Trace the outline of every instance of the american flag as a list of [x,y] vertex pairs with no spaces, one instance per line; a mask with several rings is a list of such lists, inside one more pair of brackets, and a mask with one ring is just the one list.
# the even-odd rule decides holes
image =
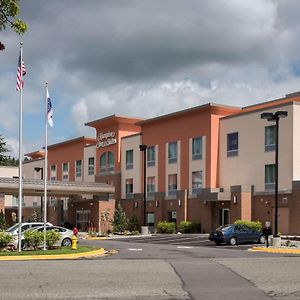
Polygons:
[[[23,88],[24,82],[22,79],[22,78],[26,73],[25,65],[23,61],[22,60],[22,64],[21,63],[21,54],[20,52],[18,64],[17,75],[16,90],[19,91]],[[21,64],[22,66],[21,68]]]

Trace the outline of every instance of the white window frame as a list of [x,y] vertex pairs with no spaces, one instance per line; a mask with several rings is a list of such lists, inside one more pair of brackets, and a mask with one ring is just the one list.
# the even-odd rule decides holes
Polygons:
[[[50,168],[50,180],[52,181],[56,181],[57,175],[57,169],[56,165],[51,165]],[[54,167],[54,170],[52,170],[53,168],[51,167]]]
[[[62,163],[62,180],[65,181],[69,180],[69,162],[64,162],[66,163]],[[64,169],[64,165],[66,164],[67,166],[67,170],[65,173]]]
[[[125,156],[126,160],[125,162],[126,166],[126,170],[133,169],[133,167],[134,153],[133,149],[128,149],[130,150],[126,150]],[[132,161],[128,162],[130,161],[128,161],[130,156],[128,155],[130,154],[132,155],[131,159],[132,157]]]
[[[95,173],[95,157],[89,157],[88,160],[88,175],[94,175]],[[90,163],[90,159],[93,159],[93,164]]]
[[[82,165],[82,160],[76,160],[75,163],[75,178],[81,178],[82,176],[82,167],[83,163]],[[77,168],[77,162],[80,162],[80,176],[78,171]]]

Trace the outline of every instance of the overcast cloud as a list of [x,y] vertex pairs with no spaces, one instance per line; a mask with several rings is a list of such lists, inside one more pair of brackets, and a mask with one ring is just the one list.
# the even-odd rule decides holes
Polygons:
[[[282,97],[286,94],[300,90],[300,41],[300,23],[299,18],[300,2],[295,0],[278,1],[268,0],[162,0],[156,1],[130,0],[91,0],[87,1],[61,0],[42,1],[22,0],[21,5],[21,18],[29,24],[28,32],[24,36],[24,59],[27,70],[24,92],[24,136],[25,152],[43,147],[43,116],[44,82],[49,81],[49,91],[54,105],[54,128],[49,131],[49,144],[81,135],[95,136],[94,130],[84,126],[85,122],[115,114],[144,118],[151,117],[209,102],[240,106]],[[15,90],[15,80],[19,38],[11,29],[1,33],[1,39],[6,45],[6,50],[0,53],[0,132],[5,136],[13,154],[17,154],[18,126],[18,94]]]

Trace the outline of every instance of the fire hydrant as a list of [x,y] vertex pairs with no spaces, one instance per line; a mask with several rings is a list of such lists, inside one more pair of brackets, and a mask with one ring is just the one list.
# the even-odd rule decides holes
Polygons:
[[72,250],[77,250],[77,244],[78,238],[77,239],[78,231],[78,230],[75,226],[73,230],[72,245]]
[[77,244],[78,238],[74,235],[73,234],[72,241],[72,250],[77,250]]

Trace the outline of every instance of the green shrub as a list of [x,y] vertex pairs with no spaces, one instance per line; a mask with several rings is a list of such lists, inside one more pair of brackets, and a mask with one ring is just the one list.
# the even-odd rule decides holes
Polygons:
[[237,220],[233,223],[239,225],[246,226],[254,230],[261,231],[262,229],[262,225],[260,221],[249,221]]
[[42,245],[44,238],[44,233],[39,231],[34,231],[30,230],[24,232],[24,241],[27,246],[36,250],[38,246]]
[[54,230],[48,230],[46,233],[46,241],[47,247],[51,248],[55,245],[54,244],[58,242],[60,238],[60,233]]
[[197,233],[201,232],[201,224],[192,222],[190,221],[181,221],[179,225],[179,231],[182,233]]
[[160,233],[169,233],[171,234],[176,232],[176,224],[174,222],[170,222],[162,221],[163,222],[159,222],[157,226],[157,232]]
[[7,246],[12,240],[12,236],[9,234],[3,231],[0,231],[0,250],[1,250],[7,247]]

